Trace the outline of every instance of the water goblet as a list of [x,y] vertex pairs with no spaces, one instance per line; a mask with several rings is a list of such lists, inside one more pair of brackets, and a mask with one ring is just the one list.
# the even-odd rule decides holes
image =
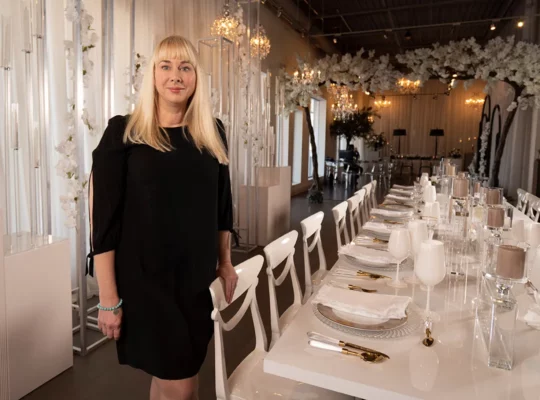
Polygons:
[[407,258],[410,251],[410,240],[409,231],[404,228],[399,228],[392,230],[390,236],[388,246],[388,250],[391,255],[396,259],[397,263],[396,274],[394,280],[387,283],[390,287],[401,288],[407,287],[407,284],[399,279],[400,264]]

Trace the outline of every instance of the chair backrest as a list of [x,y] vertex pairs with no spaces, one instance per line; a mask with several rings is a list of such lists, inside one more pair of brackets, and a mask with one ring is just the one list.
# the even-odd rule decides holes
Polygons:
[[368,216],[366,212],[365,205],[367,197],[367,195],[366,190],[363,188],[358,191],[354,193],[360,197],[359,206],[359,215],[358,213],[359,221],[359,227],[361,228],[368,220]]
[[529,195],[529,206],[527,214],[534,222],[539,222],[540,218],[540,199],[537,197],[530,194]]
[[341,234],[344,231],[345,243],[346,244],[350,243],[349,235],[346,224],[346,215],[348,206],[347,202],[342,202],[333,208],[332,211],[336,227],[337,243],[338,249],[342,247]]
[[[319,270],[326,271],[327,267],[326,259],[322,243],[321,235],[322,223],[324,216],[324,212],[318,212],[313,215],[301,221],[301,225],[303,237],[303,248],[305,272],[305,290],[303,303],[305,303],[311,295],[313,291],[311,267],[309,257],[309,253],[315,249],[315,246],[317,246],[319,258]],[[308,239],[314,236],[311,244],[308,243]]]
[[528,194],[529,193],[524,190],[519,188],[517,191],[517,198],[518,196],[516,208],[520,211],[524,213],[528,212],[527,211],[528,200]]
[[[263,248],[266,258],[270,300],[270,313],[272,333],[272,337],[270,347],[278,340],[281,335],[281,331],[279,327],[279,314],[275,288],[283,283],[286,277],[290,274],[292,283],[294,297],[293,303],[290,307],[301,305],[302,300],[301,295],[301,290],[296,271],[294,260],[295,247],[298,236],[298,232],[293,230],[272,242]],[[285,266],[280,276],[275,279],[273,270],[280,265],[285,260]]]
[[370,183],[372,183],[372,187],[370,193],[370,199],[369,197],[370,203],[370,211],[371,209],[372,208],[376,208],[377,206],[377,201],[376,196],[378,184],[377,180],[374,180]]
[[235,328],[247,311],[248,307],[250,308],[253,321],[256,339],[255,351],[264,352],[266,351],[267,340],[257,302],[256,295],[256,288],[258,284],[258,276],[263,264],[264,260],[262,256],[258,255],[251,258],[235,267],[238,277],[238,281],[231,304],[237,300],[240,296],[247,292],[241,306],[234,316],[226,322],[222,319],[221,312],[226,309],[229,305],[226,300],[223,285],[221,279],[217,278],[210,286],[210,290],[213,306],[211,317],[214,323],[215,365],[216,391],[216,398],[219,400],[230,400],[230,390],[228,384],[223,336],[223,330],[229,331]]
[[363,186],[362,189],[366,190],[364,205],[364,213],[367,218],[369,218],[371,207],[371,195],[373,188],[373,181]]
[[[360,211],[359,206],[360,200],[360,196],[355,194],[355,195],[351,197],[347,200],[349,214],[350,228],[351,238],[353,241],[357,234],[357,230],[359,232],[361,228],[361,224],[358,223],[359,219]],[[355,224],[358,228],[358,230],[356,229]]]

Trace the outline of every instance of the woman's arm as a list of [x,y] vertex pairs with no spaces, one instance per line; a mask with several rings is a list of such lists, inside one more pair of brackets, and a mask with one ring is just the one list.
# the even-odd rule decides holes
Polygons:
[[[111,250],[100,254],[94,255],[94,268],[99,289],[99,301],[100,305],[107,308],[116,306],[120,302],[117,289],[115,275],[115,251]],[[121,309],[117,309],[112,312],[108,311],[99,311],[98,322],[98,326],[105,335],[116,340],[120,337],[121,313]],[[89,186],[89,206],[90,228],[90,234],[92,237],[93,205],[93,177],[91,174]]]
[[231,264],[230,238],[230,231],[219,231],[219,254],[218,258],[219,262],[219,265],[226,264]]
[[238,280],[238,276],[231,262],[230,241],[230,231],[219,231],[219,247],[218,268],[217,275],[223,279],[226,299],[229,304],[233,299],[234,294]]

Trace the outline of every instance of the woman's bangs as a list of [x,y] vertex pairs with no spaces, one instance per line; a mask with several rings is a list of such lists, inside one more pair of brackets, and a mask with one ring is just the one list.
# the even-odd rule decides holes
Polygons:
[[172,59],[180,60],[184,62],[188,62],[195,67],[196,58],[193,52],[188,43],[184,40],[180,38],[171,37],[166,40],[162,42],[160,47],[157,52],[156,59],[156,64],[164,60],[174,60]]

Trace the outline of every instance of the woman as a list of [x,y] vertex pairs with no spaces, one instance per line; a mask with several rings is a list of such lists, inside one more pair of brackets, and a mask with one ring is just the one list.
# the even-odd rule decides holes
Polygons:
[[222,123],[213,119],[205,80],[193,45],[182,37],[172,36],[163,40],[156,48],[143,81],[140,99],[131,116],[117,116],[111,119],[98,147],[94,150],[90,189],[91,253],[100,290],[98,325],[104,334],[117,340],[118,362],[146,371],[153,377],[150,390],[150,400],[197,399],[197,374],[205,358],[207,347],[213,333],[211,317],[212,305],[208,287],[218,274],[224,281],[227,300],[231,301],[238,278],[230,260],[230,231],[232,227],[232,204],[225,135]]

